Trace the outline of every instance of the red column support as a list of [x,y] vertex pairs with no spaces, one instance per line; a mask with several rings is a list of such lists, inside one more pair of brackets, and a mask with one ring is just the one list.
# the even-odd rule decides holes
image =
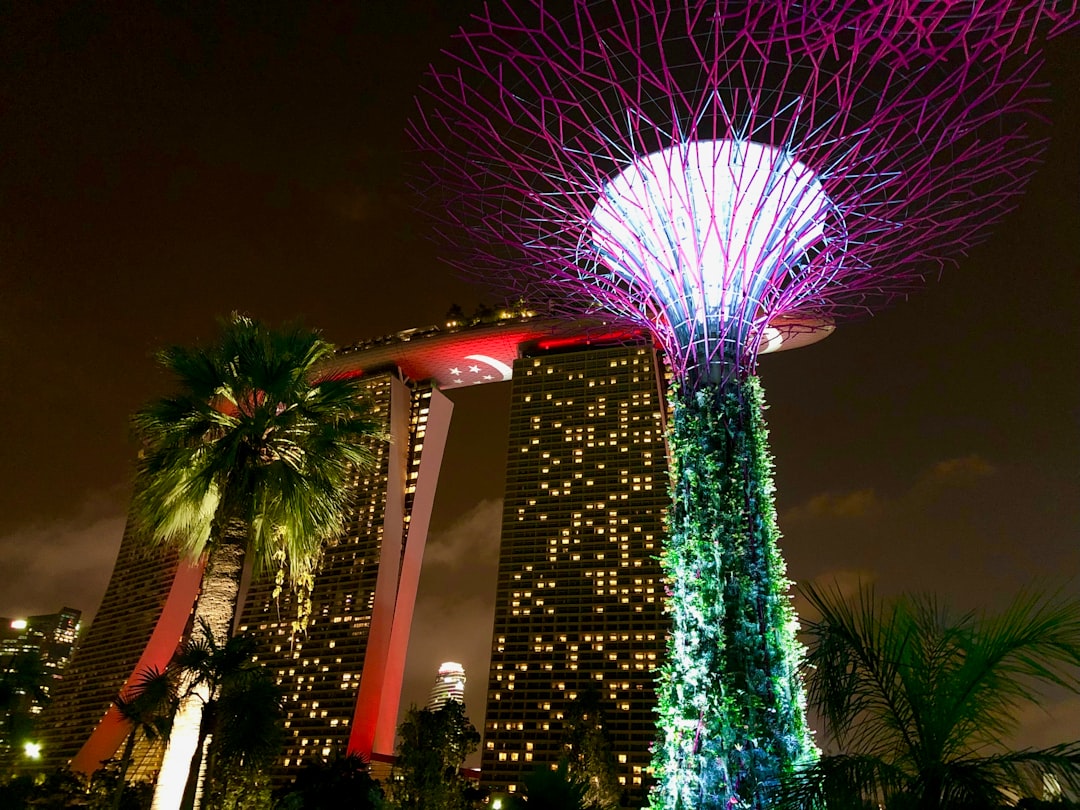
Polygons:
[[393,753],[406,658],[420,574],[438,481],[453,410],[453,402],[440,391],[432,388],[422,454],[415,489],[390,642],[383,690],[374,739],[374,753],[389,755]]
[[395,378],[391,380],[390,431],[390,447],[387,478],[387,493],[375,594],[361,680],[351,727],[348,751],[370,759],[373,748],[394,618],[404,532],[404,505],[410,435],[409,428],[411,393],[404,382]]

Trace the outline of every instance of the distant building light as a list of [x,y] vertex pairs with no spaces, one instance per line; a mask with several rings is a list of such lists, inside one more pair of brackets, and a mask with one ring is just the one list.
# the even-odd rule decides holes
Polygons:
[[24,749],[24,754],[31,759],[40,759],[41,753],[41,744],[33,742],[26,742],[23,747]]
[[451,699],[464,704],[464,697],[466,678],[464,669],[461,664],[454,662],[445,662],[440,667],[429,700],[428,708],[432,710],[438,710],[444,707]]
[[16,619],[11,621],[11,628],[17,630],[24,630],[27,626],[27,621],[24,619]]

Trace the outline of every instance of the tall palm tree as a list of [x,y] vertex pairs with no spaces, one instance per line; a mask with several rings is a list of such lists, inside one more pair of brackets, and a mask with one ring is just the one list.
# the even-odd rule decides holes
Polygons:
[[[196,610],[193,637],[197,641],[209,634],[222,641],[231,637],[245,557],[253,557],[255,574],[270,571],[299,587],[305,604],[324,545],[341,532],[348,510],[351,479],[356,469],[374,464],[373,442],[383,437],[355,378],[319,378],[319,364],[332,356],[334,348],[315,332],[301,328],[272,330],[249,318],[235,314],[222,322],[219,339],[209,347],[174,347],[160,352],[158,361],[175,376],[180,391],[143,407],[133,418],[133,426],[144,447],[137,468],[133,513],[137,525],[151,543],[175,547],[191,559],[207,559]],[[197,740],[201,708],[210,699],[209,684],[185,695],[171,732],[154,801],[155,808],[175,808]]]
[[140,734],[145,739],[153,741],[164,738],[168,734],[177,699],[175,679],[170,671],[163,672],[151,666],[140,673],[131,688],[115,697],[113,701],[121,717],[131,727],[126,739],[119,765],[118,776],[113,802],[113,810],[118,810],[122,805],[127,773],[132,762],[135,745]]
[[819,617],[806,623],[811,648],[807,658],[810,700],[822,714],[828,732],[842,753],[823,756],[788,783],[783,807],[839,809],[877,807],[925,810],[951,808],[991,808],[1011,806],[1019,796],[1039,794],[1049,781],[1073,792],[1080,790],[1080,740],[1042,749],[1007,750],[1003,742],[1016,730],[1019,710],[1038,701],[1046,686],[1080,692],[1080,601],[1025,592],[1000,614],[973,612],[955,615],[931,597],[907,596],[888,601],[878,598],[872,589],[862,587],[854,598],[844,598],[838,589],[801,588]]

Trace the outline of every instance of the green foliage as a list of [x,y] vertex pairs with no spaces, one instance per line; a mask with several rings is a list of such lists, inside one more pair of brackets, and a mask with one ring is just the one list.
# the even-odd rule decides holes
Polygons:
[[193,559],[214,545],[213,525],[223,517],[241,519],[247,528],[247,541],[261,569],[285,568],[293,581],[308,579],[324,542],[340,533],[347,510],[350,478],[355,467],[366,468],[373,464],[372,438],[382,433],[361,393],[361,382],[351,378],[317,378],[319,364],[333,358],[334,348],[313,331],[297,327],[274,331],[249,318],[236,315],[222,322],[220,339],[210,347],[173,347],[160,352],[158,361],[178,379],[179,393],[146,405],[132,420],[144,449],[138,464],[134,512],[140,526],[154,541],[176,546]]
[[672,499],[667,542],[661,561],[666,575],[672,630],[658,685],[658,740],[654,749],[653,769],[657,782],[650,799],[655,810],[697,810],[768,807],[781,779],[816,754],[805,721],[805,702],[798,670],[802,651],[795,637],[796,624],[778,541],[762,391],[755,379],[676,390],[672,395],[673,417],[670,438]]
[[391,806],[397,810],[464,810],[470,806],[466,793],[467,783],[459,771],[467,756],[477,749],[481,736],[468,720],[461,702],[451,700],[437,711],[412,707],[399,727],[396,760],[388,790]]
[[606,726],[599,692],[593,687],[566,704],[563,719],[562,751],[564,768],[570,776],[585,785],[584,801],[586,806],[598,810],[608,810],[619,806],[622,791],[618,781],[615,760]]
[[143,810],[150,810],[154,787],[150,782],[142,781],[126,783],[122,792],[119,790],[121,783],[120,763],[113,759],[107,762],[90,777],[86,798],[86,807],[92,810]]
[[[4,810],[68,810],[72,808],[82,808],[86,810],[109,810],[116,806],[117,787],[120,777],[116,761],[94,773],[90,779],[66,769],[58,769],[45,774],[32,775],[25,774],[0,782],[0,807]],[[150,810],[153,788],[149,783],[142,782],[129,785],[123,794],[120,810]]]
[[282,693],[268,671],[253,665],[237,677],[228,678],[223,684],[213,712],[214,726],[206,773],[210,786],[202,806],[208,810],[240,810],[268,806],[270,795],[270,783],[267,772],[281,751],[283,739]]
[[288,788],[280,793],[276,807],[280,810],[335,810],[340,807],[352,810],[379,810],[383,805],[383,794],[379,783],[370,776],[367,762],[359,755],[349,754],[343,757],[337,756],[327,761],[323,760],[306,765]]
[[790,780],[782,806],[794,808],[885,806],[888,810],[1005,807],[1014,804],[1016,795],[1040,796],[1046,785],[1056,783],[1074,796],[1080,795],[1080,740],[1037,750],[1008,751],[1001,743],[1016,729],[1020,710],[1038,703],[1043,687],[1056,687],[1080,693],[1080,601],[1024,592],[1001,614],[968,612],[957,616],[930,597],[909,596],[885,602],[865,587],[852,599],[845,599],[838,589],[825,590],[804,586],[803,591],[820,618],[806,624],[810,640],[810,695],[842,753],[823,757]]
[[89,796],[86,781],[82,776],[65,769],[57,769],[45,774],[16,776],[0,784],[0,808],[7,810],[63,810],[73,807],[86,807],[96,810],[105,807],[101,804],[95,804]]
[[587,800],[589,782],[570,772],[568,764],[564,759],[555,770],[547,767],[537,766],[524,779],[527,810],[591,810],[596,806]]
[[201,765],[202,743],[208,736],[211,740],[204,774],[206,799],[202,805],[210,810],[231,810],[267,803],[269,796],[269,782],[262,774],[280,752],[283,735],[282,693],[269,672],[255,661],[255,640],[249,635],[234,636],[221,645],[207,626],[190,639],[177,655],[173,666],[192,693],[203,685],[211,697],[204,708],[197,751],[191,766],[185,797],[193,793]]
[[8,810],[23,810],[30,806],[30,801],[38,797],[38,788],[32,775],[25,775],[14,776],[0,782],[0,806]]

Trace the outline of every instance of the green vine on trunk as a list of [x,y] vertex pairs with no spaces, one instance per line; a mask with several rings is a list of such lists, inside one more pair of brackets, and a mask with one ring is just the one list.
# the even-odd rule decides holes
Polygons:
[[652,795],[653,810],[700,810],[767,807],[781,777],[817,755],[805,719],[805,699],[798,669],[802,657],[784,562],[779,551],[772,474],[761,386],[754,378],[673,391],[670,436],[672,508],[668,518],[668,540],[661,559],[667,582],[667,609],[673,622],[666,661],[661,669],[658,686],[659,737],[654,748],[653,768],[657,783]]

